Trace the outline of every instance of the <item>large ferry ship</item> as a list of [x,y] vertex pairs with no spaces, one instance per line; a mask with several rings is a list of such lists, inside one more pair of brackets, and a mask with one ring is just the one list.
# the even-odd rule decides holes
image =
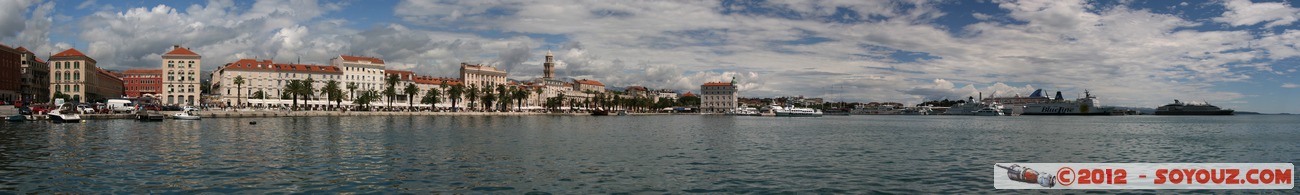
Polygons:
[[1174,100],[1174,103],[1159,107],[1154,113],[1156,115],[1232,115],[1235,110],[1227,109],[1222,109],[1216,106],[1211,105],[1207,103],[1201,104],[1194,104],[1182,102],[1178,100]]
[[1110,115],[1109,108],[1103,108],[1099,107],[1100,104],[1096,97],[1092,96],[1089,92],[1085,90],[1085,96],[1072,101],[1063,99],[1060,91],[1056,92],[1056,97],[1051,101],[1040,103],[1025,104],[1022,115]]

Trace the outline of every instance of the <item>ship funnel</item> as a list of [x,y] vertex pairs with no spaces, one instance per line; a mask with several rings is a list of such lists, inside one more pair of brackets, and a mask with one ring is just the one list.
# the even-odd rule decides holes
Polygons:
[[1062,91],[1057,91],[1055,96],[1054,99],[1057,100],[1064,100],[1063,96],[1061,92]]

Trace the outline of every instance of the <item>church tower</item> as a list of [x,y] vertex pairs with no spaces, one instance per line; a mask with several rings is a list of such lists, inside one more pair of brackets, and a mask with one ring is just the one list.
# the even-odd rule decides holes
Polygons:
[[554,64],[552,52],[548,50],[548,52],[545,57],[544,70],[544,78],[549,80],[554,78]]

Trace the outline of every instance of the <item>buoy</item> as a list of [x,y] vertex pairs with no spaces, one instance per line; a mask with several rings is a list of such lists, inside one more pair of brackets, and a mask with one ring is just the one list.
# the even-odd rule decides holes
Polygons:
[[253,122],[249,122],[250,125],[255,125],[258,123],[254,121]]

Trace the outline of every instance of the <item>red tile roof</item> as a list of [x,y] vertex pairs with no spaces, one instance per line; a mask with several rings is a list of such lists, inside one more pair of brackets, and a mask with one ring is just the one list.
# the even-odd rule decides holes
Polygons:
[[379,64],[384,64],[386,63],[382,60],[377,58],[371,57],[350,56],[346,55],[340,55],[340,56],[344,61],[351,62],[370,61],[370,63]]
[[[35,53],[29,50],[24,47],[19,47],[15,49],[21,52],[28,53],[33,53],[33,54]],[[33,56],[33,57],[37,62],[42,63],[46,63],[45,61],[40,58],[36,56]]]
[[697,96],[691,92],[688,91],[688,92],[682,95],[682,97],[692,97]]
[[171,51],[163,55],[200,55],[186,48],[177,46]]
[[87,56],[74,48],[70,48],[72,49],[69,49],[54,55],[52,55],[56,57],[67,56]]
[[581,79],[579,80],[575,80],[576,83],[587,85],[602,86],[602,87],[605,86],[604,84],[600,82],[595,80]]
[[256,70],[279,71],[313,72],[320,73],[341,73],[341,70],[334,66],[322,65],[296,64],[280,64],[274,63],[270,60],[259,61],[255,59],[242,59],[235,62],[227,64],[224,68],[228,70]]
[[733,86],[731,83],[727,82],[708,82],[702,85],[703,86]]

